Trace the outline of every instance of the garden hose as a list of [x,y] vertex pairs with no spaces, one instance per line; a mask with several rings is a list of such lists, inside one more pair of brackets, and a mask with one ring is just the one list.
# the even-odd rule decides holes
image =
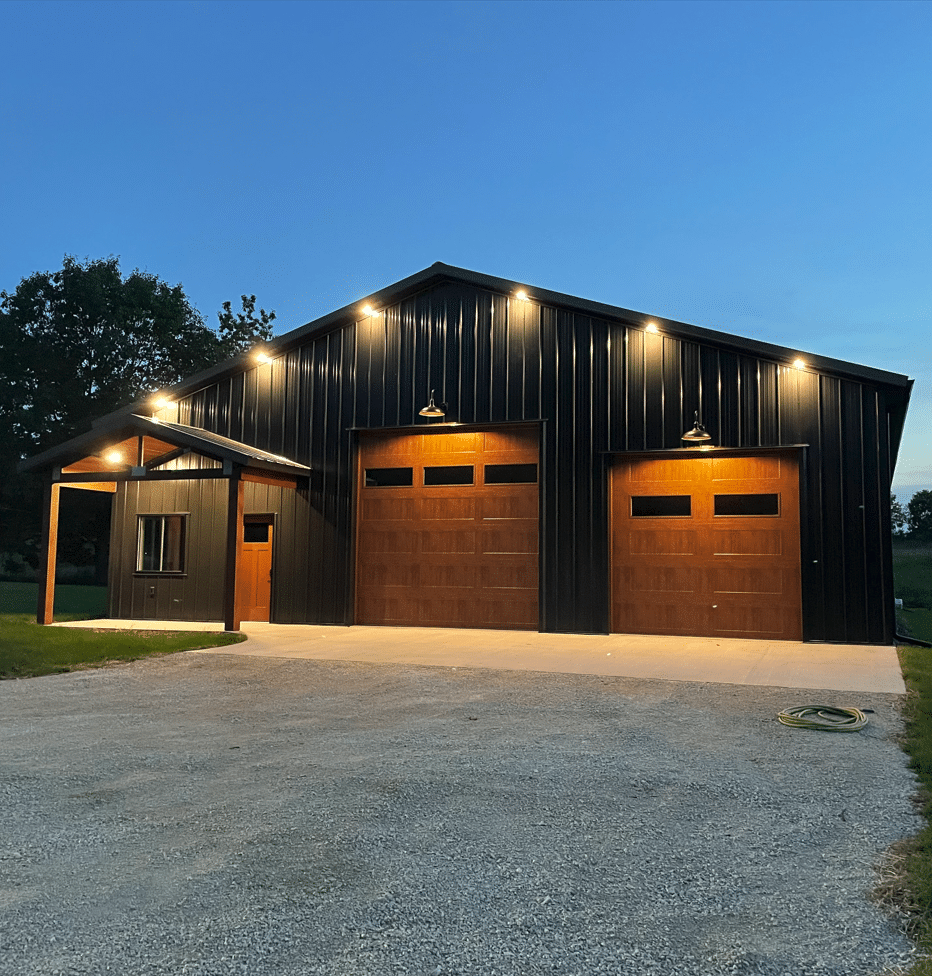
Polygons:
[[868,722],[866,715],[858,709],[820,705],[810,705],[785,709],[777,714],[778,719],[781,723],[791,727],[813,729],[837,732],[851,732],[858,731],[866,726]]

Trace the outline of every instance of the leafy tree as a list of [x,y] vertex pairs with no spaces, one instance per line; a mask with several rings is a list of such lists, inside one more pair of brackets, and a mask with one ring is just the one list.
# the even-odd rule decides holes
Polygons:
[[[13,292],[0,291],[0,551],[26,552],[37,531],[38,487],[35,478],[16,474],[17,462],[90,428],[91,421],[270,338],[274,312],[255,314],[255,296],[243,296],[243,312],[234,314],[228,301],[222,305],[219,333],[211,329],[178,285],[171,286],[153,274],[136,269],[124,278],[116,257],[81,262],[67,255],[60,271],[39,272],[23,279]],[[63,551],[93,548],[97,542],[61,538]]]
[[908,520],[907,513],[902,504],[898,502],[895,495],[891,495],[891,510],[892,532],[894,536],[905,536],[908,530]]
[[907,518],[910,532],[915,538],[924,539],[932,539],[932,490],[920,490],[913,495],[907,506],[908,511]]
[[256,296],[241,295],[243,311],[233,314],[230,301],[222,302],[222,310],[218,312],[220,345],[226,356],[231,357],[260,343],[269,341],[272,336],[271,322],[276,318],[275,311],[268,312],[260,308],[258,318],[255,313]]

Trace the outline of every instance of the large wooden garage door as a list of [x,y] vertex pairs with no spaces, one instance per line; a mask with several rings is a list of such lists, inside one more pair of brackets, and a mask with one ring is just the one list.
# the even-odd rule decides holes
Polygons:
[[538,630],[538,429],[507,430],[363,435],[360,447],[357,538],[356,620],[360,624]]
[[799,529],[798,460],[794,451],[750,456],[702,456],[619,460],[612,468],[612,628],[613,632],[797,640],[802,638]]

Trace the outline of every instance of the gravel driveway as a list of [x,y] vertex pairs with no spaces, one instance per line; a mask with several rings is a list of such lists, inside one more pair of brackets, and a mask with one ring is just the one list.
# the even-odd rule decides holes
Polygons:
[[[900,725],[894,695],[799,692],[768,688],[566,675],[184,654],[106,669],[0,684],[0,971],[6,974],[277,974],[632,974],[875,974],[911,959],[909,944],[867,899],[884,848],[920,827],[909,800],[914,782],[893,739]],[[865,732],[841,735],[791,730],[775,722],[776,710],[817,700],[875,709]]]

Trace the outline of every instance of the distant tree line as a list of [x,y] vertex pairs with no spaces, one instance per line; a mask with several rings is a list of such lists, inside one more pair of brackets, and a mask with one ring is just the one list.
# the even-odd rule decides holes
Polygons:
[[921,490],[916,492],[905,506],[897,500],[895,495],[891,495],[891,508],[893,531],[894,536],[903,539],[912,539],[920,541],[932,541],[932,490]]
[[[179,285],[170,285],[153,274],[136,269],[124,277],[116,257],[81,262],[67,255],[60,271],[35,273],[23,279],[13,292],[0,291],[0,576],[26,564],[35,566],[40,529],[39,518],[41,484],[36,476],[17,473],[18,462],[89,429],[92,420],[125,406],[271,338],[275,313],[256,308],[256,296],[242,296],[242,312],[234,312],[228,301],[217,314],[219,327],[212,330]],[[78,565],[95,564],[99,582],[106,570],[106,542],[109,532],[109,497],[96,492],[64,491],[58,543],[62,560]]]

